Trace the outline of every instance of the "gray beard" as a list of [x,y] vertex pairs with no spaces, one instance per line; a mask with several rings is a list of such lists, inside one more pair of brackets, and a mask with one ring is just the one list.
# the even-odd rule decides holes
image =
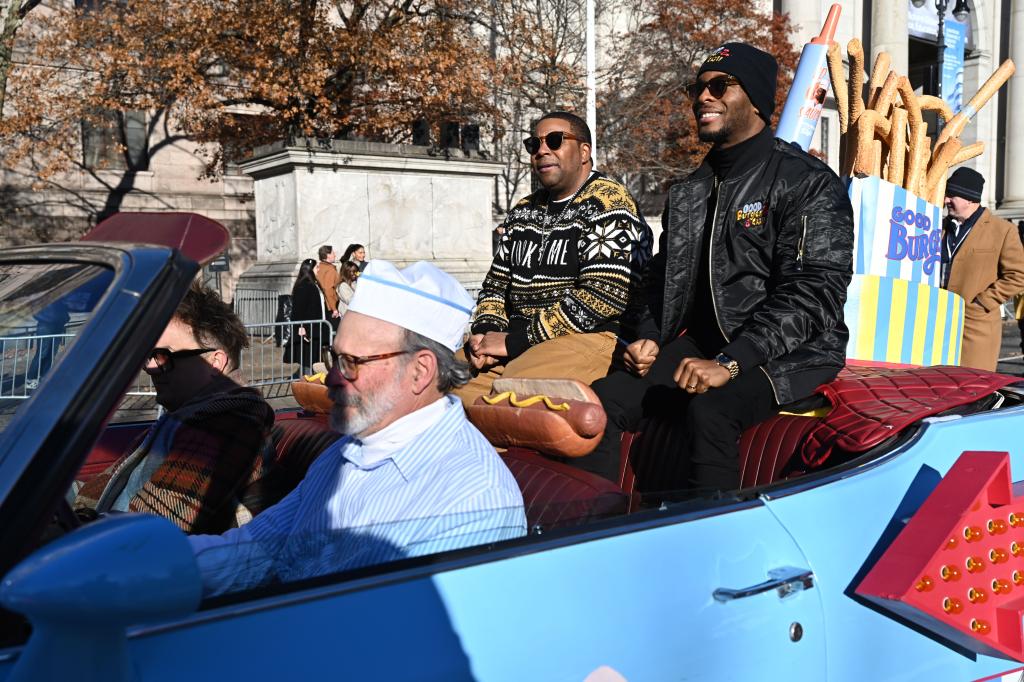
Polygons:
[[[331,397],[335,404],[330,416],[330,423],[332,430],[345,435],[359,436],[381,421],[384,416],[393,408],[397,401],[399,387],[397,379],[391,384],[381,388],[376,394],[370,395],[335,393]],[[353,408],[351,416],[346,416],[345,407]]]

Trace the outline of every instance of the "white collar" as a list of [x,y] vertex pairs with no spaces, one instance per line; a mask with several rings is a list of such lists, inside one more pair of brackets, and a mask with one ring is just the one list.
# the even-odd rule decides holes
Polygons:
[[372,468],[377,464],[390,457],[441,419],[451,402],[443,397],[432,403],[405,415],[384,428],[360,440],[362,444],[358,454],[347,458],[360,468],[365,469]]

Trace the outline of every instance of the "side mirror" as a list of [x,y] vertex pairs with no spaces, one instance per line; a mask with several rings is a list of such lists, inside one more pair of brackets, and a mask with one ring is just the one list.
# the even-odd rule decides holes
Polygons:
[[166,519],[149,515],[123,514],[102,519],[41,548],[10,571],[0,584],[0,602],[5,608],[26,615],[34,631],[21,654],[8,681],[51,679],[86,679],[125,680],[137,677],[127,650],[126,628],[131,625],[187,615],[197,610],[202,594],[201,576],[186,536]]

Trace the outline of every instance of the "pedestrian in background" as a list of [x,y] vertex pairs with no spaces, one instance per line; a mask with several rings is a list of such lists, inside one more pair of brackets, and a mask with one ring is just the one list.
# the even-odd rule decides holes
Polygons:
[[360,272],[357,264],[351,261],[346,261],[341,264],[340,269],[340,283],[338,287],[339,302],[338,305],[339,312],[344,315],[355,291],[356,282]]
[[325,245],[320,247],[318,254],[320,260],[315,269],[315,277],[325,297],[325,302],[332,328],[336,330],[340,319],[340,312],[338,308],[338,298],[337,287],[340,281],[338,270],[334,264],[337,259],[336,250],[330,245]]
[[317,261],[309,258],[302,262],[292,290],[292,320],[302,323],[293,325],[291,337],[284,350],[284,362],[289,363],[297,363],[300,367],[294,378],[298,378],[298,374],[312,374],[312,364],[322,361],[322,348],[330,341],[330,334],[324,322],[329,319],[325,296],[314,274]]
[[343,255],[342,262],[354,262],[358,267],[360,273],[364,270],[367,264],[366,257],[366,251],[363,245],[357,243],[353,243],[348,245]]
[[[1015,300],[1015,316],[1017,320],[1018,327],[1021,338],[1020,343],[1022,355],[1024,352],[1024,292],[1018,294]],[[1024,220],[1019,220],[1017,224],[1018,232],[1023,246],[1024,244]]]
[[947,216],[943,223],[942,277],[943,287],[960,295],[966,303],[960,365],[995,372],[1002,339],[1002,324],[1000,312],[1003,303],[1024,290],[1024,248],[1013,224],[994,215],[980,204],[984,182],[983,176],[972,168],[960,167],[950,175],[946,188],[945,205]]

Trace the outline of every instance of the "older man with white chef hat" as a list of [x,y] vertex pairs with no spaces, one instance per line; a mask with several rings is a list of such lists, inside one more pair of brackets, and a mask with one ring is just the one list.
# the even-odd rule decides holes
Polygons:
[[385,561],[520,536],[527,530],[521,491],[495,450],[467,420],[459,400],[448,393],[468,381],[469,368],[452,357],[461,344],[474,302],[457,280],[426,261],[400,270],[387,261],[375,260],[365,269],[331,349],[334,360],[327,382],[333,405],[331,427],[346,435],[320,454],[297,489],[250,523],[219,536],[192,536],[207,595],[249,588],[274,580],[296,580]]

